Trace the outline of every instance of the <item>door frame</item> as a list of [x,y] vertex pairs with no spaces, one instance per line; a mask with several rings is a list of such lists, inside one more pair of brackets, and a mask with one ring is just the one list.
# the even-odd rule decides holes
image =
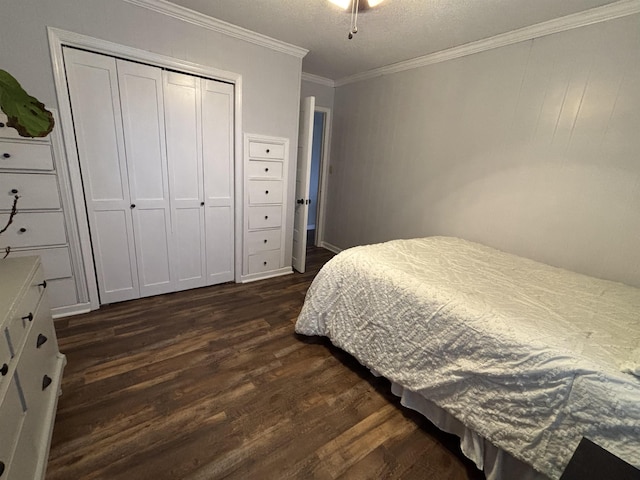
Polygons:
[[58,169],[64,169],[68,172],[69,184],[62,185],[64,178],[61,176],[61,188],[71,192],[79,234],[79,245],[72,247],[80,250],[83,265],[76,266],[85,274],[88,298],[79,301],[88,301],[91,311],[100,307],[93,255],[78,155],[76,145],[70,101],[67,92],[67,79],[64,65],[63,46],[74,47],[97,53],[166,68],[189,74],[226,82],[234,85],[234,174],[235,178],[234,187],[235,216],[234,227],[235,243],[234,260],[235,270],[234,274],[236,283],[240,281],[242,262],[242,215],[238,214],[238,206],[243,205],[242,134],[242,75],[235,73],[174,58],[64,30],[47,26],[49,45],[65,153],[60,158]]
[[331,119],[332,112],[330,108],[318,106],[316,105],[314,111],[324,113],[324,117],[322,154],[320,161],[320,172],[319,177],[316,223],[316,229],[314,241],[314,246],[322,246],[324,239],[325,213],[326,205],[326,191],[328,183],[330,160],[331,130]]

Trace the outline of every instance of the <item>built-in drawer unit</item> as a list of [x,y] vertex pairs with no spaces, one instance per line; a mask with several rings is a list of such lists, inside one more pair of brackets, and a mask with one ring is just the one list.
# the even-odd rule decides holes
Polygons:
[[249,256],[249,274],[259,273],[277,269],[280,265],[281,250],[270,250],[268,251],[260,252]]
[[251,158],[268,159],[284,159],[285,151],[285,146],[281,143],[273,143],[254,141],[249,140],[249,155]]
[[58,397],[60,393],[61,378],[66,359],[58,350],[56,335],[47,298],[47,290],[38,256],[2,259],[0,262],[0,371],[0,480],[40,480],[44,479]]
[[11,205],[13,200],[16,195],[20,196],[18,206],[20,210],[29,209],[57,209],[61,208],[57,179],[54,175],[32,174],[25,174],[3,173],[0,177],[0,193],[4,199],[0,205],[0,209],[7,208]]
[[[32,247],[44,245],[66,244],[66,235],[63,212],[22,212],[14,217],[13,222],[6,231],[0,237],[0,248],[4,249],[6,246],[17,247]],[[6,222],[9,214],[2,214],[0,217],[0,223]]]
[[274,229],[272,230],[267,230],[249,231],[246,236],[246,242],[249,255],[268,250],[281,249],[281,229]]
[[253,180],[249,182],[249,203],[253,205],[258,204],[281,204],[283,199],[283,188],[282,181],[276,180]]
[[249,220],[248,218],[249,229],[259,229],[280,227],[282,223],[282,206],[256,206],[254,207],[249,207]]
[[46,144],[24,143],[18,142],[0,141],[0,168],[7,169],[36,170],[53,170],[53,160],[50,146]]
[[[25,137],[21,137],[18,133],[16,129],[8,126],[8,120],[7,115],[0,111],[0,138],[9,139],[17,139],[24,140]],[[29,138],[29,142],[49,142],[50,140],[49,136],[45,137]]]
[[283,163],[280,161],[270,161],[250,160],[248,166],[248,177],[251,179],[260,178],[277,179],[281,179],[283,175]]

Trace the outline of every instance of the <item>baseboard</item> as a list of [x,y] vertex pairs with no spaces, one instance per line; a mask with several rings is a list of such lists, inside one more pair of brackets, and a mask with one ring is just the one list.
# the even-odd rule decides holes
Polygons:
[[51,312],[54,319],[68,316],[81,314],[91,312],[91,307],[90,303],[80,303],[74,305],[52,308]]
[[281,269],[268,271],[254,274],[250,274],[241,276],[240,283],[247,283],[265,279],[277,277],[294,273],[291,267],[286,267]]
[[321,241],[319,245],[319,246],[337,254],[344,250],[343,249],[334,245],[331,244],[325,241]]

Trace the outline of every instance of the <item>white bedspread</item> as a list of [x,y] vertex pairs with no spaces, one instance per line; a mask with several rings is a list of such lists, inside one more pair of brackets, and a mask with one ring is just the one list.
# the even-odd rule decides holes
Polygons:
[[563,270],[453,237],[431,237],[422,239],[400,240],[345,250],[326,264],[312,283],[295,328],[300,334],[328,336],[335,345],[355,356],[363,364],[401,385],[426,397],[497,446],[552,478],[559,478],[583,435],[634,465],[640,468],[640,378],[626,372],[640,345],[640,289]]

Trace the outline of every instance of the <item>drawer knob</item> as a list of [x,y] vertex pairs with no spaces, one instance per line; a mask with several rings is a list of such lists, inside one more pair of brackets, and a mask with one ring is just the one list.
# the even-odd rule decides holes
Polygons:
[[6,159],[10,158],[12,156],[8,153],[3,153],[3,157]]
[[268,216],[268,215],[265,215],[264,219],[265,218],[266,221],[269,217]]
[[19,193],[17,189],[12,189],[11,192],[12,194],[16,194]]
[[22,320],[27,320],[31,322],[33,319],[33,313],[31,312],[26,316],[22,317]]
[[44,335],[43,334],[39,334],[37,338],[36,344],[36,348],[38,348],[38,349],[47,342],[48,338]]
[[268,195],[269,193],[268,189],[267,191],[266,189],[265,194]]
[[270,153],[270,149],[266,149],[266,152],[267,154]]
[[[5,466],[4,462],[0,461],[0,476],[2,476],[5,470]],[[4,124],[0,124],[3,125],[4,127]]]
[[20,233],[24,233],[28,230],[24,227],[21,227],[19,230]]
[[43,391],[47,389],[45,388],[48,388],[52,382],[52,380],[48,375],[44,375],[43,377],[42,384],[42,389]]
[[265,261],[263,263],[265,267],[267,265],[267,261]]
[[269,170],[268,166],[266,169],[265,167],[265,172],[268,172]]
[[42,287],[46,289],[47,287],[47,281],[45,280],[43,280],[43,282],[36,285]]
[[6,376],[8,372],[8,367],[7,363],[4,363],[0,369],[0,373],[2,376]]
[[6,125],[2,122],[0,122],[0,128],[4,128],[5,126]]
[[267,239],[264,239],[263,242],[264,243],[266,244],[268,241]]

